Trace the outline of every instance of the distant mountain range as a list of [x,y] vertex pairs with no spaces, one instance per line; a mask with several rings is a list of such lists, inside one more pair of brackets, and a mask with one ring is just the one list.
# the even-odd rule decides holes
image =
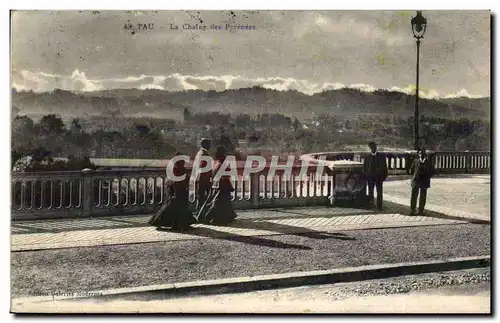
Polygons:
[[[327,91],[311,95],[296,91],[279,91],[257,87],[226,90],[221,92],[196,90],[173,92],[158,90],[121,89],[78,93],[62,90],[38,93],[12,90],[12,108],[14,112],[36,117],[51,113],[62,115],[67,118],[72,117],[84,118],[88,116],[138,116],[181,119],[185,107],[193,113],[215,111],[234,114],[245,113],[251,115],[270,113],[278,113],[303,119],[326,113],[346,116],[364,114],[391,115],[403,117],[413,116],[415,96],[399,92],[380,90],[369,92],[347,88]],[[453,119],[459,118],[490,119],[490,98],[474,98],[460,97],[441,99],[419,99],[420,114],[430,117]]]

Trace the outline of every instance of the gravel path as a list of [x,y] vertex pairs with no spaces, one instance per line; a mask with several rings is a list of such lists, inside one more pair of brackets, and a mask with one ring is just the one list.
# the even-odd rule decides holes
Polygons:
[[482,283],[491,281],[490,268],[481,268],[461,271],[455,271],[404,276],[388,279],[372,280],[358,283],[342,284],[336,284],[346,286],[325,285],[318,287],[317,292],[322,292],[327,299],[333,300],[337,300],[360,296],[385,295],[414,292],[415,291],[424,291],[441,287],[458,286],[468,287],[465,285]]
[[375,264],[486,255],[490,255],[490,226],[486,225],[453,225],[372,230],[346,231],[324,237],[301,235],[286,235],[266,237],[247,237],[237,236],[221,239],[206,239],[161,243],[79,248],[11,253],[11,288],[13,296],[67,292],[96,291],[112,288],[138,286],[188,281],[328,269]]
[[111,301],[93,300],[83,300],[57,301],[40,304],[34,304],[18,299],[14,300],[13,304],[18,310],[34,312],[65,312],[121,313],[125,312],[132,313],[491,313],[491,291],[490,268],[434,273],[360,282],[330,284],[239,293],[159,299],[115,300]]

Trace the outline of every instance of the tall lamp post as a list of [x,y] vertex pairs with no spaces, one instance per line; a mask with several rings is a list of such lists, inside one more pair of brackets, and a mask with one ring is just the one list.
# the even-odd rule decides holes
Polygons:
[[420,140],[419,133],[420,120],[419,115],[419,69],[420,43],[425,33],[427,24],[427,20],[422,15],[422,11],[417,11],[417,15],[411,19],[411,23],[413,34],[416,39],[417,49],[416,76],[416,96],[415,100],[414,121],[414,149],[419,149],[420,147],[419,138]]

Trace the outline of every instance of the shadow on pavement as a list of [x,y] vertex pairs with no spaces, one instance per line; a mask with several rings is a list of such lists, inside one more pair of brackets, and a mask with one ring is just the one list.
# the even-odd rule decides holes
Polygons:
[[312,248],[308,246],[299,245],[297,244],[285,243],[274,240],[253,236],[244,236],[220,231],[209,228],[203,227],[192,227],[190,230],[185,232],[187,234],[206,237],[210,238],[223,240],[234,241],[249,244],[274,248],[285,249],[290,249],[311,250]]
[[[454,216],[434,211],[428,210],[424,210],[424,213],[420,215],[415,215],[415,217],[418,216],[434,218],[438,218],[464,221],[473,224],[490,224],[490,222],[484,220],[463,218],[463,217]],[[378,214],[393,214],[395,213],[403,215],[410,215],[411,210],[409,206],[393,202],[385,201],[383,203],[384,206],[382,210],[378,211]]]
[[448,178],[452,179],[455,178],[459,179],[468,178],[472,178],[481,177],[487,179],[484,177],[490,177],[490,174],[486,173],[478,173],[476,174],[472,173],[470,174],[438,174],[433,178]]
[[[139,227],[146,227],[150,225],[145,220],[144,223],[128,221],[120,219],[104,218],[99,219],[87,219],[79,224],[74,224],[70,223],[83,220],[64,219],[64,220],[55,221],[49,224],[45,223],[46,227],[41,227],[40,224],[44,221],[30,222],[11,222],[11,228],[28,230],[25,234],[40,233],[55,233],[75,231],[110,229],[117,229]],[[95,220],[95,224],[91,222]]]
[[[339,216],[351,216],[360,215],[375,214],[375,211],[367,208],[360,208],[362,207],[354,208],[330,207],[326,206],[325,208],[329,208],[332,213],[330,214],[317,215],[315,214],[302,213],[298,211],[293,211],[289,210],[281,209],[272,210],[273,212],[286,214],[275,217],[276,219],[301,219],[311,217],[320,218],[318,217],[329,218]],[[269,219],[273,219],[274,217],[262,217],[258,220]]]
[[[122,216],[118,218],[106,217],[91,219],[66,219],[55,221],[28,221],[12,222],[11,227],[15,229],[28,230],[22,234],[43,233],[55,233],[75,231],[110,229],[135,228],[140,227],[149,227],[147,220],[151,217],[148,215],[143,215],[144,221],[132,221]],[[239,221],[248,221],[252,222],[253,219],[262,221],[274,219],[304,219],[309,217],[320,218],[328,218],[340,216],[350,216],[370,214],[374,214],[374,210],[331,208],[331,214],[326,214],[312,215],[306,212],[301,212],[300,209],[296,210],[274,209],[265,211],[267,212],[276,212],[276,216],[264,216],[260,217],[239,219]],[[281,229],[292,229],[297,227],[281,225]],[[281,232],[277,224],[271,230]],[[268,226],[261,229],[268,229],[274,223],[268,222]],[[254,225],[246,228],[256,228]],[[137,216],[130,216],[130,218],[137,218]]]
[[307,228],[288,225],[265,221],[260,220],[259,222],[254,221],[246,219],[238,219],[228,225],[228,227],[249,229],[264,230],[272,231],[277,232],[288,235],[293,235],[315,239],[328,239],[351,240],[357,240],[353,237],[351,237],[343,233],[332,233],[320,231],[312,230]]

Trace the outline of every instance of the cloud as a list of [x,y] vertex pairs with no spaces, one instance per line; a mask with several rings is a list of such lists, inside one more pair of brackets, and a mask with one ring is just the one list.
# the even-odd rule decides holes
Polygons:
[[[436,90],[432,89],[424,89],[420,88],[419,91],[419,97],[425,98],[428,99],[436,99],[440,97],[438,92]],[[414,95],[416,91],[416,86],[412,84],[408,85],[408,86],[403,88],[395,86],[389,89],[391,91],[401,92],[403,93],[410,94]]]
[[456,93],[450,94],[443,97],[446,98],[457,98],[461,97],[474,98],[480,98],[483,96],[477,95],[472,95],[468,93],[464,88]]
[[[84,72],[77,70],[68,76],[23,70],[18,74],[14,74],[12,87],[19,91],[47,92],[59,89],[77,92],[85,92],[116,89],[155,89],[168,91],[201,90],[207,91],[211,90],[220,91],[258,86],[268,89],[283,91],[294,90],[309,95],[325,91],[346,88],[358,89],[365,92],[372,92],[378,89],[373,86],[362,83],[345,84],[332,82],[316,83],[301,79],[276,77],[260,78],[250,78],[239,75],[204,76],[192,75],[182,75],[177,73],[166,75],[151,75],[129,76],[122,78],[116,78],[96,80],[87,78]],[[437,91],[430,89],[420,89],[419,95],[424,98],[443,98],[464,97],[476,98],[482,96],[469,94],[465,89],[441,97]],[[405,87],[394,86],[388,90],[411,94],[415,94],[415,85],[409,85]]]

